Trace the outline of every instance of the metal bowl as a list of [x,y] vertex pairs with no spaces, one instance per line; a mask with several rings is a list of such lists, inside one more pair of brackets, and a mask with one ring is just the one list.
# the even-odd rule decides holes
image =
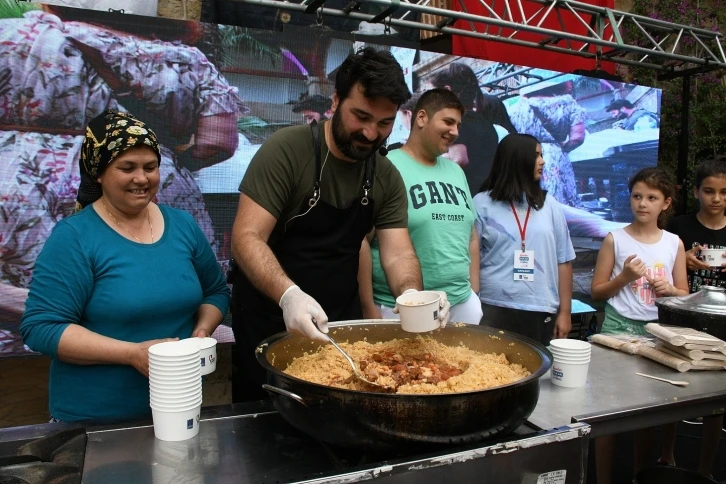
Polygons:
[[683,297],[668,297],[658,298],[655,302],[658,308],[658,318],[660,323],[669,325],[687,327],[702,331],[723,340],[726,339],[726,289],[712,286],[702,286],[698,292]]
[[[484,326],[450,326],[430,333],[436,340],[452,346],[461,343],[477,351],[504,353],[511,363],[519,363],[532,372],[530,376],[508,385],[472,392],[426,395],[406,395],[368,392],[336,388],[313,383],[287,375],[283,371],[294,358],[318,349],[320,345],[305,338],[287,333],[279,333],[265,340],[257,349],[257,360],[267,370],[268,382],[267,389],[277,410],[293,426],[325,442],[338,446],[380,450],[395,450],[403,444],[428,446],[471,443],[511,432],[522,424],[535,408],[539,394],[539,378],[548,371],[552,363],[552,355],[539,343],[519,335]],[[399,321],[390,320],[359,320],[330,325],[336,340],[353,342],[365,339],[373,343],[412,336],[401,330]]]

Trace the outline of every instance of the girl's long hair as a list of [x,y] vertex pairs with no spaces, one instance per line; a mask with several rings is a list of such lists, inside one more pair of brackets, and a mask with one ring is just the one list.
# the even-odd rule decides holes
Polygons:
[[641,170],[630,179],[628,186],[631,194],[635,184],[639,182],[643,182],[651,188],[661,191],[666,199],[670,198],[671,202],[668,208],[659,214],[657,222],[659,228],[664,229],[668,220],[672,215],[675,209],[676,190],[676,186],[672,178],[668,172],[661,168],[657,167],[650,167]]
[[479,192],[490,192],[490,197],[494,200],[511,203],[521,202],[524,197],[529,205],[537,210],[541,209],[544,204],[546,192],[534,177],[534,170],[537,157],[536,149],[540,142],[533,136],[526,134],[508,134],[499,144],[496,151],[490,173],[481,186]]

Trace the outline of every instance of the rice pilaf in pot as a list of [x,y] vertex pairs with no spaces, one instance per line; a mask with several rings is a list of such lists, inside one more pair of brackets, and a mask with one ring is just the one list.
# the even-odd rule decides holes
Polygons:
[[[349,342],[339,342],[340,346],[352,357],[367,379],[395,389],[397,394],[439,394],[477,391],[513,383],[529,376],[530,372],[520,364],[510,363],[504,354],[486,353],[470,349],[462,343],[456,346],[448,346],[428,336],[420,336],[413,338],[395,339],[384,342],[371,343],[366,341]],[[288,375],[317,384],[353,390],[371,391],[370,387],[355,378],[348,363],[332,345],[324,345],[318,350],[294,359],[283,372]]]

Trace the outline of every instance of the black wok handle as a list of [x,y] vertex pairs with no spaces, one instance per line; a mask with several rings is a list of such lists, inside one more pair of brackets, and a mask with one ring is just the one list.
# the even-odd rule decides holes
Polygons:
[[279,388],[268,384],[263,384],[262,387],[265,390],[271,393],[276,393],[283,396],[291,399],[307,407],[308,405],[303,398],[296,394]]

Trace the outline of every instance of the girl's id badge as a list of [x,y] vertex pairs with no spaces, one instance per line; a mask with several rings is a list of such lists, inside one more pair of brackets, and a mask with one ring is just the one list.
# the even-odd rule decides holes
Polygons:
[[534,251],[530,250],[515,250],[514,253],[513,277],[515,281],[533,282],[535,275],[535,262]]

